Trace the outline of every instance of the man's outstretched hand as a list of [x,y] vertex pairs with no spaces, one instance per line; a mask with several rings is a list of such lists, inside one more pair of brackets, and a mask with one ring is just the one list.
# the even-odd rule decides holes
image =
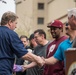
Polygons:
[[43,66],[45,63],[45,61],[42,57],[38,56],[38,60],[37,58],[36,62],[38,66]]

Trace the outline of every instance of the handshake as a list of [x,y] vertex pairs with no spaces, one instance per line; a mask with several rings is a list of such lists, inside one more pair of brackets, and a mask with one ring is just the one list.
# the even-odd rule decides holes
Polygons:
[[38,56],[36,60],[35,61],[30,63],[31,64],[23,65],[18,65],[14,64],[13,71],[14,72],[21,72],[19,71],[23,72],[27,69],[33,67],[37,65],[40,67],[42,67],[45,63],[45,58],[43,57]]

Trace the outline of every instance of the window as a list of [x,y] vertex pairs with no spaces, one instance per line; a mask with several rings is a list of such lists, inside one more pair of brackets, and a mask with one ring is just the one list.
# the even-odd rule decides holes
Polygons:
[[38,9],[44,9],[44,3],[38,3]]
[[39,23],[37,24],[44,24],[44,18],[43,17],[39,17],[37,22]]

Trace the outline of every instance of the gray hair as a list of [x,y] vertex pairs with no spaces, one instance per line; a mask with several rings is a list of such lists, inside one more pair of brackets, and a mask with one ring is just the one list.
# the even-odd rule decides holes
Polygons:
[[71,18],[69,17],[74,16],[76,19],[76,8],[71,8],[73,9],[69,9],[68,12],[68,17]]

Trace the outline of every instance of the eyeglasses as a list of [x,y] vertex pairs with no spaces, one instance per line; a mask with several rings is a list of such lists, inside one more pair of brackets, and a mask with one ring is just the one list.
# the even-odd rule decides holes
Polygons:
[[67,23],[64,25],[68,26],[70,24]]
[[66,22],[65,27],[66,25],[65,30],[69,30],[68,29],[69,24],[67,23]]

